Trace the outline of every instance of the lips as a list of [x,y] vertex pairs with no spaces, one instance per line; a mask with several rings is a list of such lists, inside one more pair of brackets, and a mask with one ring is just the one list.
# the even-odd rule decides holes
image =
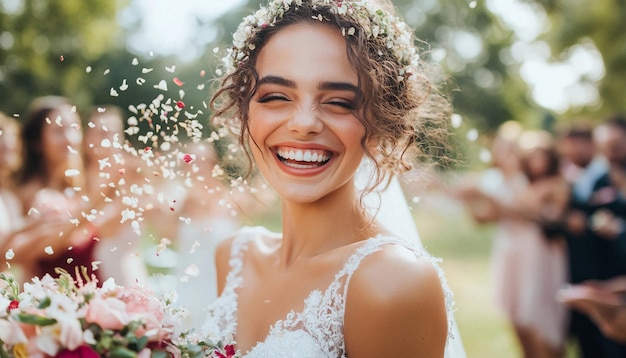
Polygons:
[[282,147],[276,147],[275,151],[277,158],[285,165],[291,168],[298,169],[313,169],[321,167],[327,163],[331,159],[334,154],[330,151],[321,149],[304,148]]

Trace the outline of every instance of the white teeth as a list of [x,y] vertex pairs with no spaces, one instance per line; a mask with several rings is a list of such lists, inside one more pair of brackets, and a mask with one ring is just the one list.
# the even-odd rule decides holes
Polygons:
[[301,162],[314,162],[321,163],[327,161],[330,157],[330,155],[323,152],[317,151],[306,150],[290,149],[282,149],[278,148],[277,153],[281,158]]

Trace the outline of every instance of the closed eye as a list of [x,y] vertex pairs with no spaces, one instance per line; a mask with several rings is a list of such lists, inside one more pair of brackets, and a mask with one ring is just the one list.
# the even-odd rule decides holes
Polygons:
[[334,101],[329,101],[325,103],[327,104],[344,108],[345,109],[352,110],[356,109],[356,105],[352,102],[351,101],[347,101],[333,100]]
[[267,103],[273,101],[290,101],[288,100],[290,99],[283,95],[277,94],[271,94],[258,98],[257,101],[259,103]]

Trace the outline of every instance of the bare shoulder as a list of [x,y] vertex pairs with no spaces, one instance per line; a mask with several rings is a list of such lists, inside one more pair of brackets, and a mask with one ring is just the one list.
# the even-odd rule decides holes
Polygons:
[[349,285],[346,301],[346,310],[344,319],[346,348],[350,357],[406,356],[433,357],[443,357],[448,330],[448,323],[443,286],[437,270],[428,256],[420,256],[400,245],[385,245],[378,251],[364,259],[354,274]]
[[239,230],[231,236],[224,239],[217,244],[215,252],[215,262],[217,275],[218,293],[223,290],[230,267],[230,260],[232,256],[232,252],[235,241],[241,238],[249,240],[246,246],[250,246],[246,253],[247,259],[254,261],[256,256],[261,255],[270,248],[274,247],[279,241],[280,235],[273,233],[261,227],[255,227],[253,228],[247,227]]

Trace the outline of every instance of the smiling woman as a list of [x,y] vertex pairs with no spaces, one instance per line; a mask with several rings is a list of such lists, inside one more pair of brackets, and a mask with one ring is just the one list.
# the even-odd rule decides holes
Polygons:
[[[441,272],[431,255],[393,235],[363,204],[363,197],[393,175],[410,167],[419,137],[423,148],[444,129],[439,122],[445,118],[447,106],[428,79],[425,64],[421,63],[410,29],[394,15],[390,3],[370,1],[351,2],[320,0],[273,1],[245,19],[234,36],[235,42],[224,60],[224,78],[211,103],[217,124],[233,126],[257,169],[280,196],[282,205],[282,233],[276,234],[259,227],[245,228],[218,247],[216,257],[220,297],[214,302],[204,330],[210,340],[236,341],[238,349],[248,357],[364,357],[397,356],[443,357],[451,337],[451,296]],[[364,191],[356,187],[356,172],[365,161],[373,162],[373,174]]]
[[[345,49],[345,41],[340,32],[327,25],[296,24],[284,31],[275,34],[259,54],[256,65],[259,78],[256,91],[249,106],[249,127],[252,152],[259,170],[282,197],[299,202],[308,200],[313,201],[330,192],[343,187],[352,194],[355,190],[351,179],[364,154],[360,142],[364,134],[364,127],[354,114],[359,105],[358,78],[349,61]],[[324,43],[323,50],[310,46],[311,43]]]

